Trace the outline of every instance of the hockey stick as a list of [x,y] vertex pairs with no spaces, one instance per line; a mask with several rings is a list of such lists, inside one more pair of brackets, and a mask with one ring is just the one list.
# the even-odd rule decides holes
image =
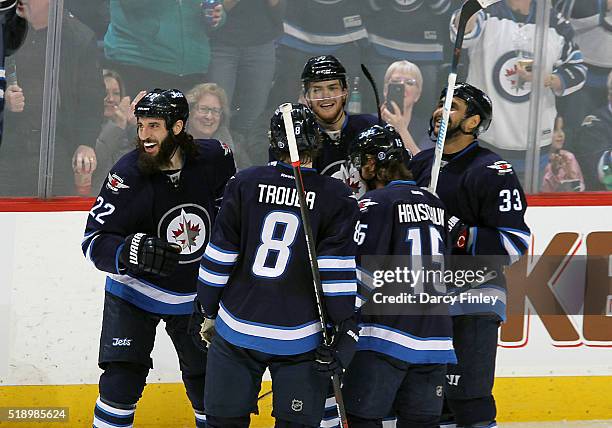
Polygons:
[[[291,115],[292,106],[289,102],[280,106],[289,147],[290,158],[293,170],[296,188],[299,200],[301,214],[310,265],[313,278],[313,282],[318,313],[323,335],[323,340],[326,345],[331,345],[332,338],[327,330],[327,318],[323,296],[323,292],[316,255],[316,251],[305,198],[305,191],[301,174],[299,154],[294,132],[294,127]],[[342,395],[339,376],[335,373],[332,377],[333,390],[341,423],[343,428],[348,428],[348,423]]]
[[445,141],[447,129],[457,75],[457,69],[461,53],[465,30],[468,21],[475,13],[501,0],[467,0],[463,5],[461,9],[456,38],[451,65],[451,69],[448,77],[447,88],[443,110],[442,121],[439,130],[435,148],[434,161],[432,165],[430,182],[428,190],[435,194],[440,171],[443,149]]
[[383,127],[383,122],[381,116],[381,108],[379,94],[374,80],[371,74],[365,65],[362,62],[361,67],[362,71],[369,82],[372,88],[375,98],[377,110],[378,124]]

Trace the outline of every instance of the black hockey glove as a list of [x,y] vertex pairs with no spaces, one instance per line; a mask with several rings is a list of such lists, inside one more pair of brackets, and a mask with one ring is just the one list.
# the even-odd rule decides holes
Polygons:
[[194,306],[192,314],[189,321],[188,332],[197,347],[203,351],[207,351],[207,349],[210,345],[215,334],[215,320],[206,315],[201,305],[196,298],[194,301]]
[[138,274],[147,273],[162,276],[168,276],[172,274],[178,265],[178,260],[181,249],[178,244],[171,244],[160,238],[142,233],[137,233],[126,237],[125,243],[119,256],[119,260],[131,273]]
[[465,224],[462,220],[455,216],[449,218],[447,225],[450,241],[453,248],[463,251],[468,251],[468,245],[470,230],[469,226]]
[[331,345],[320,344],[315,353],[315,370],[321,374],[327,376],[331,376],[335,374],[342,374],[343,370],[347,368],[355,353],[358,340],[359,328],[354,319],[350,318],[342,322],[334,328],[333,339]]

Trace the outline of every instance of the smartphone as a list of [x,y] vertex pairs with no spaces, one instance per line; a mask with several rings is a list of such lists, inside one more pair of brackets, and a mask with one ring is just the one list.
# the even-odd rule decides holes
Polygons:
[[391,101],[395,102],[398,106],[401,114],[403,114],[404,94],[405,87],[403,83],[391,83],[388,85],[387,96],[386,107],[391,113],[398,114],[394,110],[393,106],[391,103]]
[[17,85],[17,70],[16,63],[14,57],[7,57],[5,61],[5,67],[6,79],[7,87],[13,85]]

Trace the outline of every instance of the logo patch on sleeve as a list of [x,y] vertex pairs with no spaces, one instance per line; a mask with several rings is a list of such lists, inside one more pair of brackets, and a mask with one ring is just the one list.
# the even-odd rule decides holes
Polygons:
[[363,212],[367,211],[370,206],[373,206],[378,204],[378,202],[373,201],[370,199],[363,199],[359,201],[359,208],[361,212]]
[[224,150],[224,156],[227,156],[232,153],[231,148],[226,143],[219,141],[220,143],[221,148]]
[[123,179],[115,173],[109,173],[107,179],[106,187],[114,193],[118,193],[120,189],[127,189],[130,187],[126,184],[125,184]]
[[492,165],[489,165],[486,167],[497,171],[498,175],[512,174],[513,173],[513,169],[511,164],[506,161],[502,160],[494,162]]

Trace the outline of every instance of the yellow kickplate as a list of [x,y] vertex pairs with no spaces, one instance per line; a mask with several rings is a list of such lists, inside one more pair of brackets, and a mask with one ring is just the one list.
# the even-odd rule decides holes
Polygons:
[[[497,378],[494,391],[498,409],[498,421],[505,422],[606,419],[612,415],[612,377],[549,377],[527,378]],[[0,421],[0,427],[26,428],[31,426],[36,428],[85,427],[91,426],[93,410],[98,393],[97,385],[46,385],[42,386],[0,386],[0,408],[34,408],[69,407],[69,419],[68,423],[52,422],[14,422]],[[135,428],[191,428],[195,426],[193,413],[182,384],[149,384],[145,389],[143,396],[138,405],[135,420]],[[260,415],[252,415],[251,428],[268,428],[274,425],[270,415],[272,404],[272,395],[267,395],[259,401]],[[263,382],[261,396],[270,389],[270,382]]]

